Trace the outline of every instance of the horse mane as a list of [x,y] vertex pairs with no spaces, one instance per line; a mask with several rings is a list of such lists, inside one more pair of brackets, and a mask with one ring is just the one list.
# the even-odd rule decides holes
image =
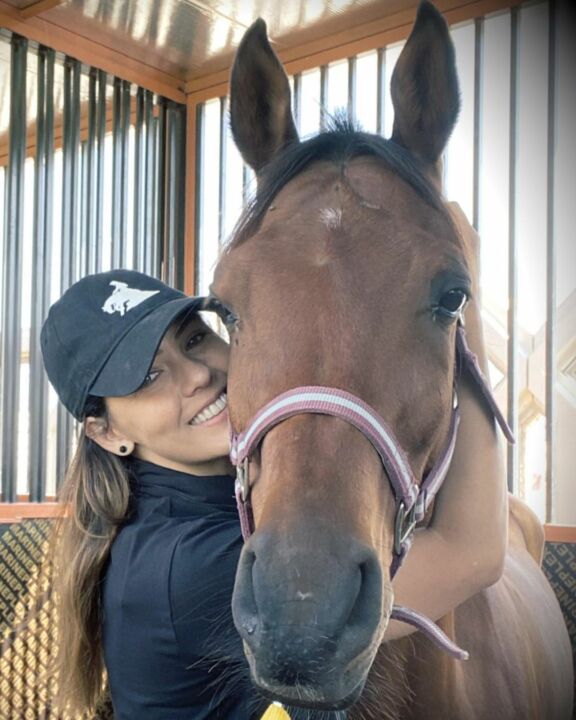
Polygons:
[[426,203],[443,212],[444,206],[440,193],[425,174],[423,164],[406,149],[393,140],[365,132],[343,112],[327,118],[327,130],[302,142],[291,143],[278,153],[259,175],[257,194],[242,214],[232,234],[228,250],[238,246],[257,230],[264,216],[277,195],[290,181],[315,162],[324,160],[343,163],[360,156],[371,156],[380,160],[411,187]]

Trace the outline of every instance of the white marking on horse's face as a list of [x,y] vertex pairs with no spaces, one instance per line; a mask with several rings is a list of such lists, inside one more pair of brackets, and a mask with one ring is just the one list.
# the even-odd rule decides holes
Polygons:
[[324,208],[319,211],[320,215],[320,219],[322,223],[326,225],[330,230],[334,230],[339,228],[341,224],[342,218],[342,210],[333,208]]

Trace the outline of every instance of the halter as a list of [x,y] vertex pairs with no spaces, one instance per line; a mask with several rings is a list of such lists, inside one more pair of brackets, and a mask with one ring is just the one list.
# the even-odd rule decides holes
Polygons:
[[[413,533],[417,523],[423,519],[445,478],[453,456],[460,417],[456,392],[454,390],[450,426],[444,447],[433,467],[421,483],[417,482],[403,449],[385,420],[363,400],[341,389],[319,386],[301,386],[280,394],[257,412],[244,431],[231,435],[231,460],[237,469],[235,490],[243,537],[247,541],[255,529],[250,497],[249,459],[268,431],[285,420],[296,415],[311,413],[327,415],[343,419],[360,431],[372,444],[380,458],[393,489],[396,503],[393,552],[390,575],[393,579],[411,545]],[[467,345],[463,326],[459,322],[456,332],[456,362],[466,366],[490,407],[493,415],[509,442],[514,442],[514,437],[497,404],[475,356]],[[423,631],[442,648],[458,659],[468,659],[468,653],[459,648],[429,619],[415,611],[394,605],[390,617],[412,624]]]

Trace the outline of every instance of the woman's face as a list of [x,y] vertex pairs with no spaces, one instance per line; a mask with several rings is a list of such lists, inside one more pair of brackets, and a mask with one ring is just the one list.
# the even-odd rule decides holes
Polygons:
[[219,474],[228,470],[229,433],[226,388],[229,350],[227,343],[209,328],[197,315],[183,325],[176,324],[170,327],[163,339],[143,385],[130,396],[106,398],[111,427],[116,435],[134,443],[133,455],[164,467],[200,475]]

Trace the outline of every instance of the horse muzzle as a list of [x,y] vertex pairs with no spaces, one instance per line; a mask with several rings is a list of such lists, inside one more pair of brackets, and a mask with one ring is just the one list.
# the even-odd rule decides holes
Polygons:
[[243,640],[254,683],[266,695],[293,705],[337,710],[352,705],[361,692],[382,636],[392,603],[391,588],[384,593],[380,564],[373,550],[355,541],[334,536],[327,542],[326,533],[313,538],[294,529],[289,535],[264,531],[255,533],[246,544],[239,563],[232,603],[234,621]]

